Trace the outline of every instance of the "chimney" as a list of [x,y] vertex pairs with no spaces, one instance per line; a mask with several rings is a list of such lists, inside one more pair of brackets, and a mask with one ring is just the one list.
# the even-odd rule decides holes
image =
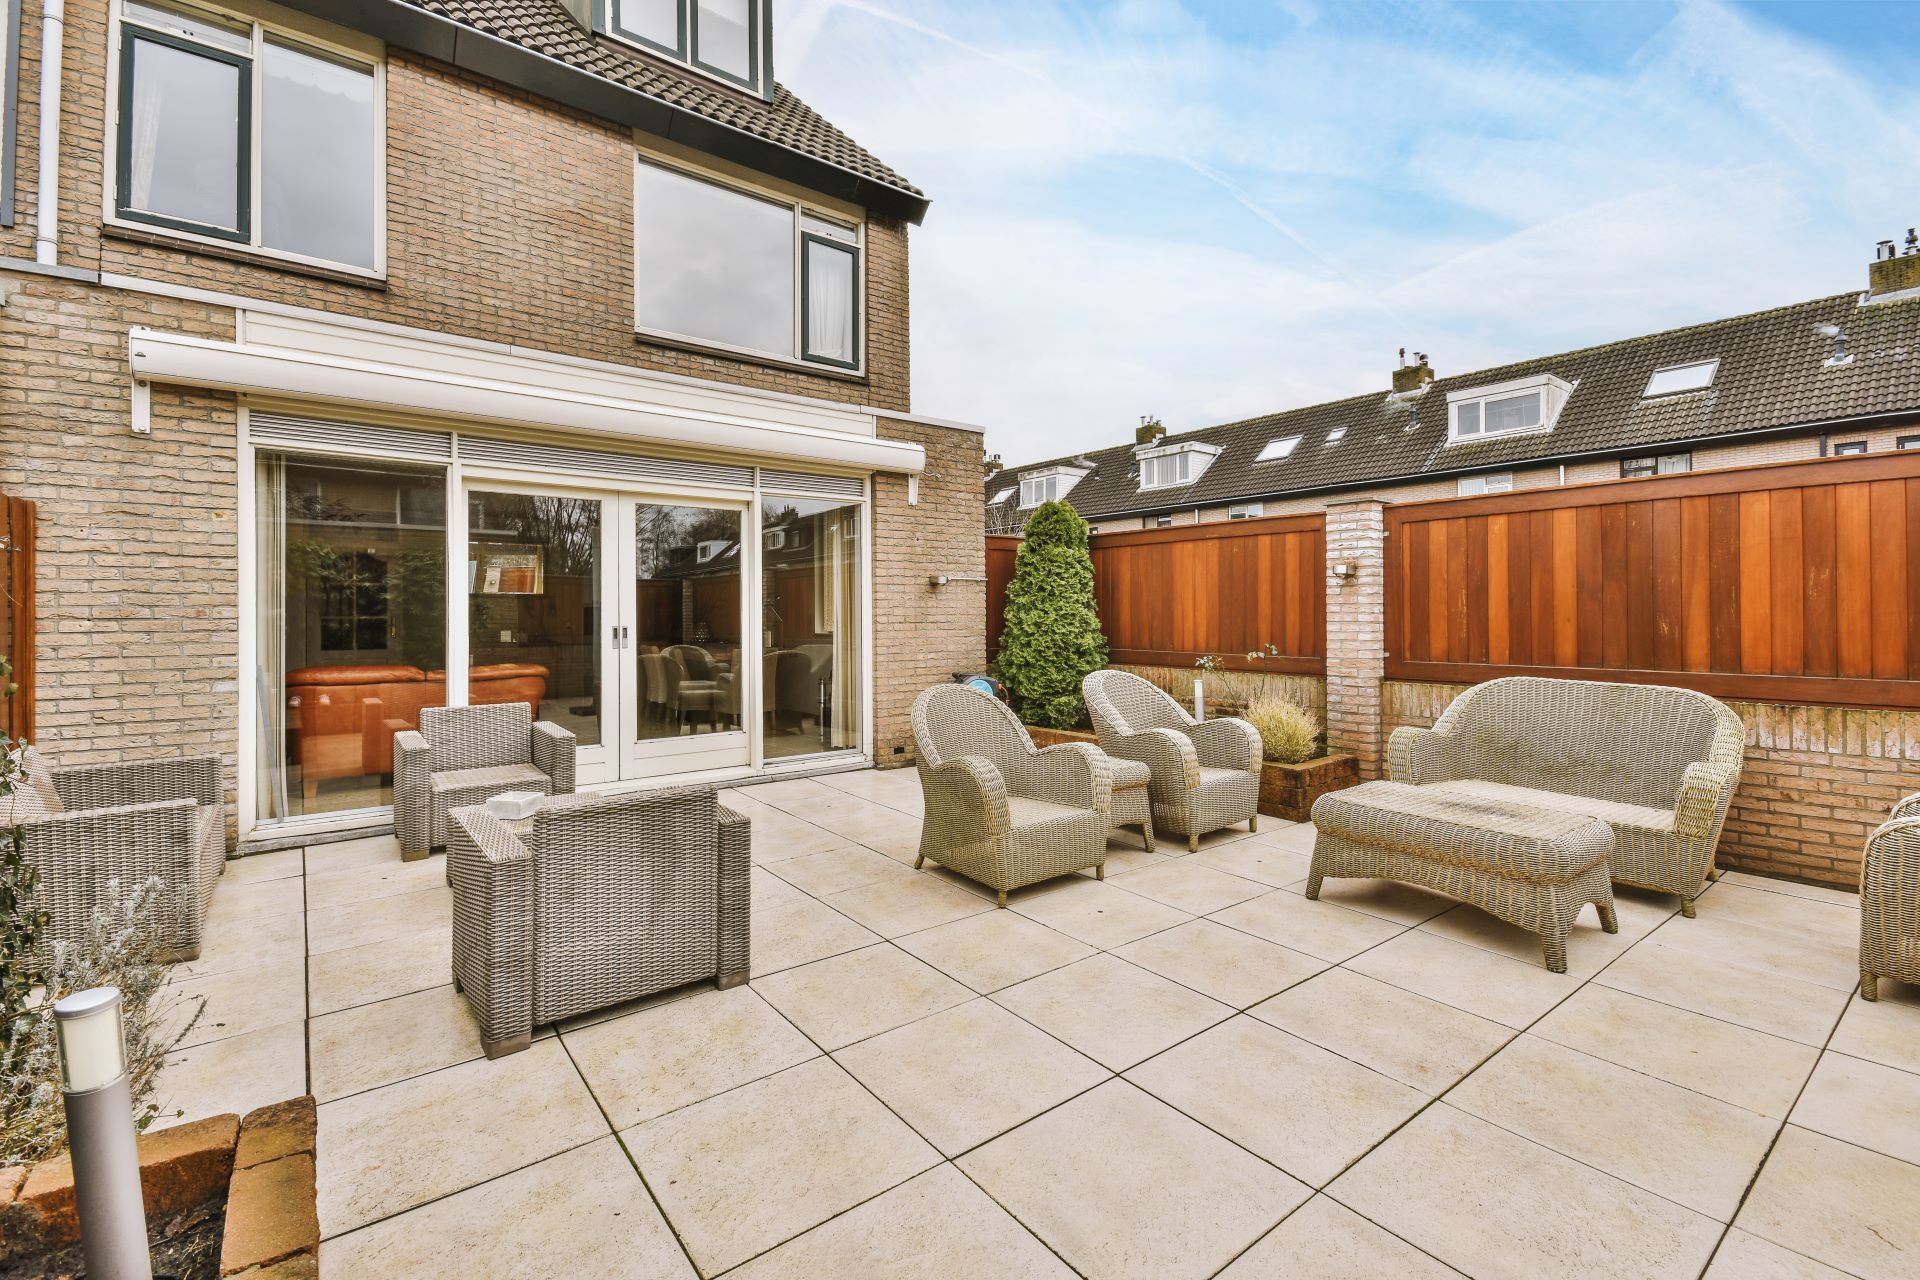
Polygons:
[[983,469],[986,477],[991,477],[1003,470],[1003,462],[999,453],[985,455],[983,461]]
[[1166,435],[1166,429],[1157,417],[1143,415],[1135,435],[1135,443],[1137,447],[1150,445]]
[[1400,365],[1392,374],[1392,391],[1397,394],[1420,390],[1433,381],[1435,376],[1425,353],[1415,353],[1415,363],[1411,365],[1406,364],[1406,348],[1400,348]]
[[1909,227],[1903,247],[1897,247],[1893,240],[1883,240],[1878,243],[1875,260],[1870,264],[1868,296],[1873,297],[1920,288],[1920,233]]

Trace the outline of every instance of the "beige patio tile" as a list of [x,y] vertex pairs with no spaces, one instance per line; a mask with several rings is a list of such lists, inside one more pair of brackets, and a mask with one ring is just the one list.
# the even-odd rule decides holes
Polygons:
[[1824,1045],[1851,994],[1762,970],[1661,945],[1658,932],[1623,955],[1595,977],[1593,982],[1809,1045]]
[[411,862],[392,860],[369,865],[328,869],[307,873],[307,903],[309,910],[318,910],[443,887],[447,884],[444,854]]
[[[1238,842],[1253,838],[1245,824],[1241,823],[1204,834],[1199,841],[1199,852],[1221,849]],[[1184,850],[1187,840],[1170,832],[1163,836],[1156,830],[1156,841],[1164,840],[1169,852]]]
[[1845,1280],[1846,1274],[1819,1262],[1788,1250],[1734,1227],[1726,1235],[1705,1274],[1704,1280]]
[[[1537,965],[1544,963],[1541,935],[1508,923],[1471,904],[1462,904],[1420,925],[1422,931],[1487,950],[1526,963]],[[1583,907],[1567,937],[1568,973],[1578,978],[1590,977],[1636,943],[1641,935],[1630,932],[1627,920],[1621,919],[1621,932],[1609,935],[1603,931],[1595,909],[1590,905]]]
[[1506,1043],[1514,1033],[1509,1027],[1343,968],[1333,968],[1249,1010],[1251,1015],[1430,1095],[1441,1094]]
[[1262,819],[1262,829],[1250,838],[1254,841],[1277,849],[1311,855],[1317,832],[1311,823],[1286,823],[1280,819]]
[[921,818],[885,806],[873,804],[842,795],[846,805],[807,820],[845,840],[849,840],[905,861],[911,861],[918,852],[921,830]]
[[775,1073],[819,1054],[819,1050],[749,987],[707,991],[564,1033],[565,1046],[595,1097],[617,1130]]
[[1308,875],[1311,860],[1309,853],[1267,843],[1264,831],[1260,836],[1190,855],[1190,861],[1275,888],[1299,883]]
[[224,878],[216,884],[205,923],[206,931],[211,934],[240,922],[271,916],[297,915],[304,910],[304,887],[301,879],[289,878],[251,882],[227,882]]
[[298,960],[284,960],[207,976],[170,974],[170,981],[157,998],[163,1011],[162,1039],[169,1040],[189,1023],[197,1009],[199,1015],[178,1045],[187,1048],[289,1022],[299,1024],[306,1017],[305,966]]
[[750,959],[751,973],[756,978],[879,942],[879,937],[825,904],[809,898],[765,913],[752,920]]
[[895,860],[856,844],[846,844],[834,849],[785,860],[775,864],[772,875],[819,898],[888,879],[902,879],[912,875],[911,871]]
[[1537,959],[1530,964],[1413,928],[1348,962],[1346,967],[1391,984],[1513,1028],[1524,1028],[1576,989],[1579,979],[1549,972]]
[[785,860],[845,846],[849,842],[839,835],[776,810],[771,810],[766,814],[749,814],[751,858],[754,863],[769,865]]
[[318,1112],[318,1210],[323,1237],[342,1233],[489,1180],[587,1142],[607,1131],[599,1111],[556,1038],[549,1038],[496,1060],[479,1059],[319,1105]]
[[1860,901],[1856,893],[1836,902],[1771,891],[1723,879],[1706,890],[1698,900],[1699,919],[1729,920],[1748,925],[1779,930],[1798,936],[1814,936],[1830,942],[1857,943],[1860,924]]
[[1730,1220],[1780,1124],[1735,1106],[1527,1034],[1521,1036],[1447,1095],[1450,1104],[1631,1183],[1724,1222]]
[[777,908],[792,905],[805,899],[806,895],[763,865],[756,865],[751,868],[750,883],[750,909],[752,917],[757,918]]
[[1101,949],[1111,948],[1191,919],[1190,914],[1103,882],[1071,878],[1056,888],[1012,903],[1009,908],[1052,928]]
[[1442,1280],[1459,1274],[1322,1194],[1295,1211],[1219,1275],[1221,1280],[1297,1280],[1310,1276],[1317,1280],[1382,1280],[1385,1276],[1405,1280]]
[[1114,1079],[957,1160],[961,1169],[1089,1280],[1184,1280],[1212,1275],[1311,1194],[1307,1188],[1123,1080]]
[[696,1264],[709,1276],[732,1267],[939,1163],[939,1155],[830,1059],[819,1058],[625,1130],[621,1135]]
[[1429,1254],[1473,1277],[1568,1277],[1574,1280],[1615,1280],[1621,1276],[1692,1279],[1703,1268],[1723,1229],[1715,1221],[1442,1103],[1429,1106],[1329,1188],[1332,1197]]
[[390,861],[399,862],[401,854],[397,838],[391,833],[309,845],[304,848],[305,869],[309,874],[351,866],[370,866]]
[[1185,859],[1173,859],[1154,866],[1126,872],[1117,876],[1109,867],[1109,876],[1116,886],[1195,915],[1205,915],[1267,892],[1268,886]]
[[[1116,832],[1109,838],[1104,867],[1107,876],[1111,878],[1126,872],[1176,862],[1175,856],[1164,852],[1150,852]],[[1074,873],[1082,877],[1098,878],[1095,869],[1089,868]]]
[[1822,1055],[1790,1117],[1793,1124],[1914,1164],[1920,1164],[1920,1075],[1831,1052]]
[[1860,895],[1857,889],[1815,885],[1763,876],[1741,871],[1727,871],[1722,873],[1719,884],[1738,886],[1821,902],[1859,908]]
[[288,961],[303,961],[305,954],[305,921],[303,915],[296,913],[252,917],[210,925],[203,934],[201,953],[195,960],[176,965],[173,970],[183,976],[206,976]]
[[449,984],[314,1018],[308,1028],[314,1096],[324,1102],[481,1057],[480,1031],[465,999]]
[[247,884],[298,876],[302,874],[304,859],[302,850],[294,848],[227,859],[222,869],[221,882],[228,884]]
[[1186,1041],[1128,1071],[1127,1079],[1311,1186],[1323,1186],[1429,1101],[1421,1092],[1243,1014]]
[[883,937],[896,937],[994,909],[996,904],[935,877],[909,872],[905,877],[883,879],[827,897],[827,904]]
[[1608,987],[1589,983],[1530,1029],[1542,1038],[1775,1119],[1784,1119],[1820,1053],[1812,1047]]
[[1115,957],[1103,953],[1003,990],[992,996],[997,1002],[1114,1071],[1121,1071],[1233,1014],[1232,1008]]
[[1114,953],[1138,965],[1236,1008],[1245,1008],[1306,979],[1327,967],[1327,962],[1202,918],[1118,947]]
[[[1724,964],[1734,963],[1779,977],[1822,986],[1841,991],[1850,991],[1858,984],[1858,928],[1846,939],[1807,933],[1795,933],[1708,914],[1703,907],[1700,917],[1690,921],[1678,916],[1653,933],[1647,940],[1668,949],[1682,951]],[[1815,907],[1820,904],[1794,904]]]
[[1308,900],[1282,888],[1214,914],[1212,918],[1223,924],[1330,962],[1339,962],[1384,942],[1402,931],[1402,925],[1328,903]]
[[794,807],[810,804],[817,806],[833,802],[834,796],[822,780],[817,778],[795,778],[752,783],[734,788],[727,793],[784,811],[791,812]]
[[447,984],[451,976],[451,927],[441,926],[382,941],[312,956],[308,962],[308,1007],[311,1017]]
[[[1423,887],[1384,879],[1330,878],[1323,880],[1319,901],[1372,915],[1405,926],[1414,926],[1441,916],[1459,905],[1458,899]],[[1304,895],[1305,876],[1285,887]]]
[[1920,1074],[1920,987],[1883,980],[1879,985],[1879,1000],[1871,1002],[1856,998],[1850,999],[1829,1047],[1833,1050]]
[[307,1092],[305,1030],[301,1024],[291,1021],[185,1050],[167,1057],[159,1076],[155,1097],[162,1113],[152,1126],[155,1130],[224,1113],[244,1114],[259,1107],[301,1096]]
[[992,910],[900,938],[895,944],[983,995],[1076,961],[1095,953],[1089,945],[1050,929],[1011,910]]
[[407,1277],[411,1280],[668,1280],[697,1275],[617,1142],[610,1136],[323,1243],[320,1258],[323,1273],[331,1277]]
[[1108,1071],[983,996],[839,1051],[835,1059],[940,1151],[950,1157],[982,1143],[1110,1077]]
[[992,1277],[996,1280],[1073,1280],[1074,1273],[961,1173],[945,1163],[829,1221],[728,1273],[728,1280],[820,1280],[824,1277],[883,1277],[887,1280],[960,1280],[972,1277]]
[[916,770],[909,768],[894,769],[863,769],[822,776],[816,780],[823,785],[917,816],[922,812],[924,803],[923,791]]
[[968,1000],[975,993],[924,963],[890,945],[880,944],[754,980],[751,987],[817,1043],[829,1052]]
[[1736,1220],[1736,1226],[1781,1246],[1867,1280],[1911,1280],[1920,1251],[1920,1216],[1912,1207],[1920,1204],[1920,1167],[1789,1124],[1782,1132]]
[[432,926],[451,925],[452,890],[444,884],[380,899],[309,911],[307,919],[309,956],[313,956],[413,934]]

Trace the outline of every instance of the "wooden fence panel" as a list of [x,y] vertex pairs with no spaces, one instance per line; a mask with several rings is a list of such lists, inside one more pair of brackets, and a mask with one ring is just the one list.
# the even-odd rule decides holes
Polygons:
[[34,556],[35,514],[33,503],[0,495],[0,654],[9,658],[17,691],[11,698],[0,697],[0,737],[33,739],[34,722],[35,609],[34,592],[35,573]]
[[1730,698],[1920,708],[1920,451],[1734,469],[1388,507],[1387,512],[1387,676],[1396,679],[1472,682],[1504,674],[1559,674],[1679,685]]
[[[1096,535],[1091,541],[1097,606],[1115,664],[1190,666],[1201,656],[1223,657],[1231,668],[1306,674],[1324,674],[1326,589],[1324,517],[1308,514]],[[987,629],[989,652],[996,653],[1020,538],[996,536],[987,538]],[[1284,656],[1265,663],[1249,663],[1243,655],[1272,643]]]

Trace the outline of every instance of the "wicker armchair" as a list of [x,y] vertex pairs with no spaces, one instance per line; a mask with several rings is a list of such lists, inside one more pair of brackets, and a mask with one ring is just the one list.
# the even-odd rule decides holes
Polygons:
[[422,711],[420,728],[395,734],[394,824],[404,860],[419,860],[447,843],[449,813],[453,808],[483,803],[488,797],[510,791],[534,791],[557,796],[574,791],[576,741],[573,732],[549,722],[534,723],[529,703],[508,703],[479,706],[431,708]]
[[1151,770],[1150,795],[1152,821],[1156,830],[1185,836],[1191,853],[1205,834],[1244,821],[1250,831],[1257,830],[1261,751],[1260,735],[1245,720],[1226,718],[1197,722],[1170,695],[1143,678],[1124,671],[1100,670],[1086,676],[1081,688],[1101,747],[1112,756],[1146,763]]
[[38,903],[51,915],[50,940],[67,940],[82,934],[109,881],[118,880],[123,893],[153,877],[162,883],[156,928],[162,953],[170,960],[192,960],[200,955],[205,917],[226,853],[225,805],[219,756],[204,756],[51,770],[36,750],[29,748],[25,759],[27,778],[21,792],[0,803],[0,813],[10,808],[24,830],[24,859],[39,872]]
[[453,891],[452,977],[480,1023],[483,1047],[490,1059],[528,1047],[533,1027],[712,977],[731,988],[749,976],[750,823],[721,806],[711,790],[691,788],[615,795],[572,795],[549,800],[527,821],[508,825],[480,806],[455,809],[450,824],[449,864]]
[[1400,727],[1389,741],[1389,768],[1395,781],[1600,818],[1613,827],[1612,880],[1679,895],[1684,916],[1695,916],[1695,900],[1712,874],[1715,848],[1743,764],[1745,729],[1728,707],[1703,693],[1661,686],[1512,676],[1477,685],[1460,694],[1430,729]]
[[955,683],[930,687],[917,698],[911,714],[926,809],[916,869],[931,860],[997,891],[999,906],[1005,907],[1008,891],[1092,866],[1103,880],[1112,786],[1110,763],[1102,753],[1087,743],[1064,743],[1038,751],[1018,719],[999,701]]
[[1861,996],[1870,1002],[1878,999],[1878,981],[1882,977],[1920,985],[1920,792],[1900,801],[1866,843],[1861,870],[1861,935],[1860,948]]

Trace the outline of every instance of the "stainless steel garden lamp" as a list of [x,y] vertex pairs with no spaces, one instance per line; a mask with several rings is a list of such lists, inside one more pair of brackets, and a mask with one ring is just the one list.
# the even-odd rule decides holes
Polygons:
[[121,991],[108,985],[70,995],[54,1005],[70,1154],[86,1272],[90,1280],[151,1280],[152,1274],[125,1048]]

